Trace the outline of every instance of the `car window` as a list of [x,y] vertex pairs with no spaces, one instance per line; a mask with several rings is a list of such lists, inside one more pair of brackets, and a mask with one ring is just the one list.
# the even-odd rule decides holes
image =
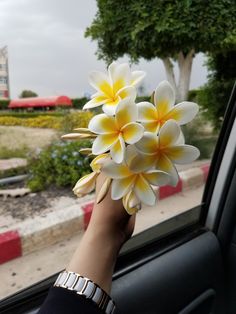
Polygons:
[[[79,178],[90,172],[91,157],[78,152],[85,147],[91,147],[90,140],[64,142],[60,137],[78,127],[85,128],[95,113],[101,113],[100,109],[81,111],[82,107],[88,102],[93,92],[88,83],[87,76],[91,70],[106,70],[106,62],[97,60],[96,47],[82,36],[87,28],[91,24],[97,10],[96,1],[90,1],[86,7],[75,2],[69,9],[53,1],[49,4],[44,0],[39,3],[31,4],[25,0],[22,9],[17,2],[0,3],[0,10],[5,22],[3,44],[0,48],[0,276],[0,298],[6,297],[59,271],[65,267],[78,244],[89,222],[94,200],[93,193],[78,199],[74,194],[72,188]],[[199,103],[199,112],[196,118],[186,125],[181,126],[185,143],[197,147],[201,153],[198,160],[185,164],[176,164],[179,180],[176,186],[163,186],[155,190],[157,201],[155,206],[144,206],[137,214],[134,235],[160,224],[159,232],[162,237],[170,231],[196,221],[200,218],[202,197],[208,175],[212,157],[223,120],[224,113],[233,84],[233,72],[226,72],[235,52],[214,53],[209,57],[201,53],[193,56],[193,64],[190,88],[184,98],[175,99],[177,104],[185,101]],[[142,59],[138,64],[133,64],[132,69],[144,70],[146,74],[145,82],[138,89],[137,102],[151,101],[151,94],[159,83],[166,77],[160,60],[146,61]],[[120,62],[130,62],[125,56]],[[161,72],[158,78],[156,68]],[[226,71],[222,71],[222,63]]]

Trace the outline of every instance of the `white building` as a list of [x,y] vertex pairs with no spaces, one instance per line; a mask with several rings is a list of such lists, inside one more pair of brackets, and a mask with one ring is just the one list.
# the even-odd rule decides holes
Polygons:
[[7,99],[10,97],[9,88],[9,82],[8,63],[8,53],[6,45],[5,47],[1,48],[0,49],[0,99]]

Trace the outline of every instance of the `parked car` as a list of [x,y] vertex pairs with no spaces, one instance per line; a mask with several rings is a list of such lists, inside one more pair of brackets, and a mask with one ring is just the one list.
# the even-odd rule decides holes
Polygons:
[[[118,259],[113,279],[112,295],[117,305],[118,313],[167,314],[209,314],[236,313],[236,161],[236,88],[234,88],[230,99],[212,161],[209,174],[201,204],[179,215],[161,223],[131,238],[124,247]],[[0,306],[0,313],[5,314],[26,313],[30,314],[36,313],[46,296],[49,288],[54,282],[58,274],[54,274],[50,277],[1,301]]]

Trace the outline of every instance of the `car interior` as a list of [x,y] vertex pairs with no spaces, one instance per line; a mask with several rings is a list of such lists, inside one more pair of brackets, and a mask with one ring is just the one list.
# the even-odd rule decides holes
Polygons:
[[[222,314],[227,313],[236,314],[236,119],[236,85],[232,92],[225,115],[222,127],[212,160],[210,169],[201,204],[179,215],[150,228],[131,238],[123,248],[118,259],[113,278],[112,296],[117,306],[117,313],[168,314]],[[55,281],[57,273],[50,277],[32,286],[0,301],[0,313],[9,314],[21,313],[30,314],[36,313],[46,296],[49,288]]]

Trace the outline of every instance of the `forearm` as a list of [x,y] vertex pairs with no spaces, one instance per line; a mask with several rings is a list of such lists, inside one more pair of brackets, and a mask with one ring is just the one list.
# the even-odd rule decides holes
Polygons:
[[78,248],[72,258],[67,268],[68,271],[72,271],[80,274],[90,279],[96,283],[104,290],[109,294],[110,291],[112,276],[119,248],[115,242],[110,236],[110,235],[100,231],[100,230],[97,231],[91,228],[88,228],[84,235]]
[[121,200],[117,201],[112,200],[109,193],[101,203],[95,204],[90,221],[89,225],[80,243],[67,268],[68,271],[75,272],[90,279],[99,285],[104,290],[109,293],[111,288],[112,276],[117,256],[121,247],[124,243],[131,235],[134,229],[135,217],[127,214],[123,207]]

